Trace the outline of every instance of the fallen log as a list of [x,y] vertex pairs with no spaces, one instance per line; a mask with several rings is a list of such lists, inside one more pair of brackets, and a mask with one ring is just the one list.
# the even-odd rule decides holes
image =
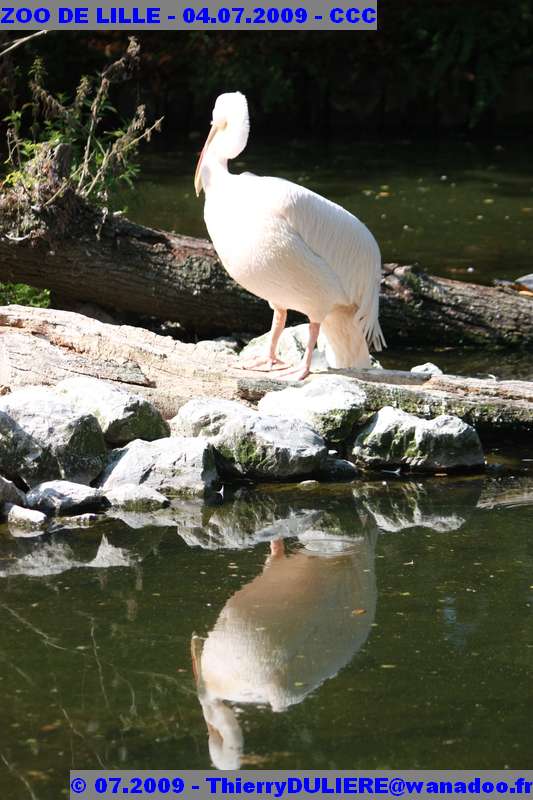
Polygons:
[[[219,349],[212,343],[188,344],[136,327],[107,324],[72,312],[16,306],[0,307],[0,387],[3,392],[34,384],[52,385],[67,377],[85,375],[108,380],[150,398],[167,418],[173,416],[184,402],[193,397],[204,396],[243,400],[253,405],[267,392],[285,388],[288,382],[240,369],[237,355]],[[374,412],[386,405],[392,405],[427,418],[442,413],[456,414],[477,427],[482,436],[497,437],[512,432],[530,436],[533,431],[533,382],[483,380],[444,375],[430,378],[399,371],[377,370],[330,370],[332,374],[342,374],[357,382],[366,393],[368,412]]]
[[[187,337],[207,337],[236,332],[262,333],[270,327],[271,311],[267,303],[251,295],[236,285],[221,266],[209,242],[143,227],[118,216],[104,215],[68,190],[49,206],[30,213],[37,214],[31,234],[21,237],[12,235],[13,221],[7,213],[0,220],[0,282],[26,282],[32,286],[51,289],[56,307],[77,310],[80,302],[95,304],[112,312],[177,322]],[[533,300],[505,286],[488,287],[430,276],[409,267],[386,265],[382,285],[381,319],[386,338],[393,344],[493,347],[530,347],[533,343]],[[0,204],[0,217],[8,204],[5,196]]]

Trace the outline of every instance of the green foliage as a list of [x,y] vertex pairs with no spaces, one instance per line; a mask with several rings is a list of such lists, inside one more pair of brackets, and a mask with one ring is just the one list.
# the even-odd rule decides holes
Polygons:
[[[103,209],[103,220],[108,210],[110,196],[121,182],[130,186],[138,173],[137,157],[139,144],[160,128],[161,120],[149,127],[146,123],[144,106],[139,105],[129,120],[123,120],[110,100],[110,88],[131,78],[139,63],[139,44],[132,38],[124,55],[94,77],[83,76],[73,92],[58,91],[52,92],[45,88],[47,77],[44,60],[36,57],[27,72],[28,78],[29,100],[16,105],[4,118],[7,129],[7,170],[2,183],[3,194],[1,198],[4,228],[14,240],[24,240],[46,229],[46,212],[69,191]],[[0,304],[18,304],[45,307],[49,305],[49,292],[18,283],[0,284]],[[15,94],[5,86],[3,93],[14,101]],[[61,214],[55,207],[56,233]]]
[[[139,44],[132,37],[126,53],[96,77],[83,76],[71,97],[64,92],[52,93],[45,88],[46,72],[42,58],[36,58],[29,71],[29,85],[31,100],[9,114],[4,120],[8,126],[8,171],[3,184],[8,187],[21,186],[26,193],[32,194],[36,183],[42,184],[43,177],[36,168],[40,157],[60,145],[68,145],[69,161],[68,174],[62,176],[63,186],[58,188],[60,193],[71,187],[80,196],[107,207],[109,198],[122,182],[130,186],[138,173],[138,149],[141,141],[149,140],[153,131],[160,129],[161,118],[152,127],[147,126],[144,106],[139,104],[130,120],[123,120],[109,98],[110,86],[128,80],[137,68],[139,59]],[[54,187],[54,194],[47,200],[56,199],[58,187]]]
[[24,284],[0,283],[0,305],[9,305],[14,304],[38,307],[48,307],[50,303],[50,292],[46,289],[42,290],[31,287]]
[[[455,2],[442,3],[430,11],[419,9],[419,16],[425,21],[418,31],[424,54],[423,62],[427,65],[427,80],[429,97],[437,98],[445,87],[450,94],[467,101],[469,107],[468,120],[469,127],[475,127],[480,121],[484,113],[493,107],[504,91],[506,82],[513,70],[525,65],[533,56],[531,33],[533,29],[533,14],[530,0],[509,5],[476,2],[460,5]],[[424,75],[419,75],[420,83]]]

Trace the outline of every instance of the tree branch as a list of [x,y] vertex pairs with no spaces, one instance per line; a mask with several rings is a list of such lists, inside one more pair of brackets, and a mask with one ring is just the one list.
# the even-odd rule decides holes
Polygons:
[[32,34],[28,36],[15,40],[13,43],[0,53],[0,58],[31,40],[35,38],[39,37],[48,33],[48,31],[43,29]]

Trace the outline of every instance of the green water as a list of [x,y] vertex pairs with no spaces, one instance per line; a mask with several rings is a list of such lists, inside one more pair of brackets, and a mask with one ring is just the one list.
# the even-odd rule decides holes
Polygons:
[[[30,797],[25,780],[40,800],[61,797],[69,768],[198,768],[234,766],[268,768],[533,768],[531,741],[533,642],[533,475],[513,478],[434,479],[424,482],[372,482],[313,489],[286,487],[241,490],[217,507],[186,502],[159,518],[158,527],[135,529],[120,521],[87,531],[62,530],[44,539],[12,539],[5,530],[0,536],[0,693],[2,716],[0,731],[0,797]],[[206,721],[224,732],[223,741],[213,734],[210,748]],[[194,679],[191,656],[193,642],[200,684]]]
[[[533,270],[533,165],[530,145],[510,142],[506,144],[434,143],[355,143],[351,145],[282,142],[265,146],[254,141],[253,134],[241,160],[233,163],[231,169],[288,178],[304,185],[343,205],[367,224],[379,242],[385,261],[418,262],[427,272],[486,283],[495,278],[514,279]],[[195,195],[192,183],[197,155],[193,150],[145,159],[142,176],[134,192],[127,192],[120,199],[131,218],[145,224],[196,236],[206,236],[202,215],[203,203]]]

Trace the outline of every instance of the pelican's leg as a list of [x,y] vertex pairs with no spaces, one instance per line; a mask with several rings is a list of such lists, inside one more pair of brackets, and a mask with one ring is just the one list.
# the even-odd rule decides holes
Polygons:
[[310,370],[313,354],[318,338],[320,330],[320,323],[310,322],[307,346],[301,363],[295,368],[284,370],[281,379],[285,380],[303,380],[310,374]]
[[276,369],[283,369],[287,366],[277,356],[277,349],[280,336],[284,329],[287,315],[287,310],[275,308],[274,311],[272,324],[266,354],[262,356],[257,356],[247,361],[242,361],[240,367],[244,369],[264,371],[270,371]]

